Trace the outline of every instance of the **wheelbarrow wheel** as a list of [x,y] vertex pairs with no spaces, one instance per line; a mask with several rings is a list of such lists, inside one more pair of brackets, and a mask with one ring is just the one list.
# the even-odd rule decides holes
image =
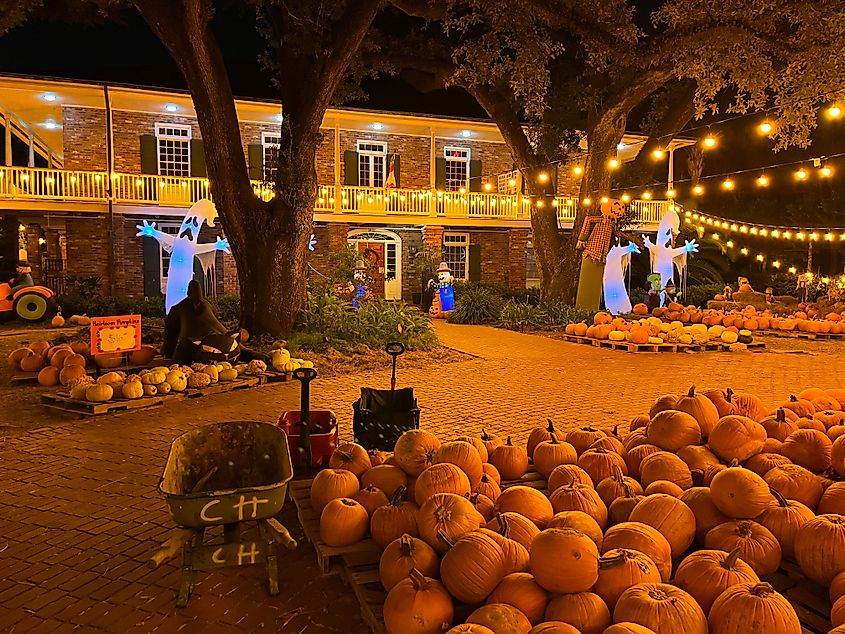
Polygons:
[[42,320],[55,309],[54,304],[51,300],[37,293],[26,293],[21,295],[15,300],[13,308],[15,313],[20,319],[30,322],[37,322]]

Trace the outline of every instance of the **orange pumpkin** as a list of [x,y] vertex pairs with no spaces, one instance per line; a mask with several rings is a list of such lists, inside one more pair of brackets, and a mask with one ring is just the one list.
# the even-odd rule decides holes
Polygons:
[[445,463],[454,465],[460,469],[467,477],[472,488],[480,482],[483,472],[482,461],[478,451],[472,444],[462,441],[454,441],[442,444],[435,454],[434,460],[436,464]]
[[845,482],[835,482],[826,488],[819,502],[817,509],[818,514],[834,514],[845,515]]
[[675,572],[674,584],[693,596],[706,615],[709,611],[713,603],[726,588],[742,583],[757,584],[760,578],[747,563],[739,558],[741,552],[738,548],[728,553],[721,550],[702,550],[692,553],[683,560]]
[[487,462],[489,456],[486,447],[480,438],[473,436],[459,436],[454,440],[462,442],[467,442],[474,446],[478,452],[481,459],[482,463]]
[[812,580],[822,585],[829,585],[835,576],[845,569],[845,517],[833,514],[818,515],[800,526],[797,532],[794,544],[794,552],[796,561],[804,574]]
[[[437,493],[452,493],[466,497],[471,493],[471,486],[468,477],[459,467],[449,463],[439,463],[426,468],[419,476],[415,484],[415,501],[420,506],[433,495]],[[471,451],[475,450],[468,446]]]
[[578,464],[589,475],[594,486],[606,478],[612,476],[615,469],[620,469],[623,474],[627,474],[627,466],[622,456],[617,453],[601,448],[595,449],[588,449],[581,453],[578,459]]
[[398,539],[390,543],[381,555],[379,563],[379,578],[385,590],[389,592],[398,583],[407,578],[412,569],[416,569],[425,576],[435,578],[439,577],[440,561],[438,555],[428,544],[405,533]]
[[485,496],[495,503],[501,493],[501,489],[497,483],[485,473],[482,476],[478,485],[474,488],[473,492]]
[[568,528],[576,530],[590,537],[596,544],[600,550],[602,546],[603,536],[601,528],[593,517],[582,511],[564,511],[556,513],[548,523],[546,528]]
[[310,492],[310,501],[315,512],[321,514],[324,508],[331,500],[353,496],[360,490],[358,478],[351,471],[335,469],[325,469],[317,473],[313,481]]
[[440,568],[441,580],[452,597],[464,603],[477,603],[484,600],[498,585],[506,573],[506,562],[502,550],[493,538],[478,531],[474,531],[466,534],[456,541],[443,557]]
[[414,568],[410,573],[408,578],[395,585],[387,595],[383,608],[384,621],[388,632],[407,634],[438,634],[450,627],[454,618],[454,607],[451,598],[443,586],[436,580],[426,577]]
[[664,536],[654,528],[640,522],[629,521],[621,523],[610,528],[605,533],[602,545],[602,553],[615,549],[627,549],[641,552],[650,557],[657,567],[664,582],[670,580],[672,568],[672,559],[671,546]]
[[441,533],[449,540],[454,542],[467,533],[485,524],[484,519],[467,498],[451,493],[436,493],[427,499],[419,509],[417,516],[417,525],[420,537],[441,554],[445,553],[450,545],[441,537]]
[[532,457],[536,446],[542,442],[550,440],[553,436],[557,436],[559,440],[563,440],[564,435],[556,433],[552,419],[547,419],[547,424],[545,427],[541,426],[533,428],[529,434],[526,446],[526,450],[529,457]]
[[366,534],[370,521],[369,515],[364,507],[353,499],[347,498],[340,498],[329,501],[324,508],[320,517],[320,539],[329,546],[340,547],[352,545],[362,540]]
[[445,634],[496,634],[491,629],[483,625],[477,624],[464,623],[455,626],[448,630]]
[[592,486],[580,484],[574,484],[556,489],[550,498],[554,513],[573,510],[583,511],[595,519],[603,531],[608,525],[608,515],[607,508],[599,495]]
[[506,536],[511,539],[519,543],[527,549],[530,549],[531,544],[540,531],[532,521],[516,513],[510,512],[496,513],[492,519],[486,524],[486,528]]
[[692,484],[692,475],[688,466],[676,455],[665,451],[661,451],[645,457],[640,464],[640,481],[646,486],[657,480],[666,480],[674,483],[683,489],[689,488]]
[[796,464],[784,464],[770,470],[765,477],[765,481],[771,488],[776,490],[787,499],[798,501],[811,509],[816,508],[822,495],[822,484],[815,475],[806,469]]
[[845,570],[835,576],[830,585],[829,592],[829,597],[832,604],[837,602],[841,597],[845,596]]
[[486,600],[486,604],[501,603],[513,606],[525,615],[533,626],[543,621],[550,595],[541,587],[536,582],[532,574],[521,572],[507,574]]
[[574,484],[582,484],[592,486],[592,481],[589,475],[579,466],[572,464],[564,464],[555,468],[549,476],[548,481],[548,487],[550,494],[563,486],[568,486]]
[[703,543],[706,533],[711,529],[729,520],[729,518],[720,511],[713,502],[711,492],[708,487],[693,487],[682,493],[680,498],[690,509],[694,513],[696,524],[696,539],[699,543]]
[[789,400],[781,405],[782,408],[789,409],[796,413],[800,417],[806,417],[811,418],[816,411],[816,410],[811,401],[806,399],[800,398],[795,395],[790,395]]
[[335,469],[344,469],[353,473],[360,478],[364,472],[371,468],[372,466],[367,450],[355,443],[346,443],[338,446],[330,456],[329,463],[330,468]]
[[687,413],[694,417],[698,423],[702,438],[707,438],[710,432],[720,418],[718,410],[711,400],[703,394],[697,394],[694,385],[690,387],[687,394],[678,397],[675,404],[674,409]]
[[361,477],[361,484],[363,487],[374,486],[380,489],[388,496],[392,496],[400,487],[407,487],[408,481],[407,474],[398,467],[394,465],[386,464],[380,464],[365,471]]
[[425,469],[433,464],[435,455],[441,444],[438,438],[433,434],[424,430],[410,430],[403,433],[395,443],[394,456],[397,465],[410,476],[419,476]]
[[573,464],[577,462],[577,454],[574,447],[567,442],[559,440],[553,435],[549,440],[540,442],[533,450],[533,461],[537,470],[544,478],[548,479],[553,470],[558,466],[564,464]]
[[607,435],[604,431],[596,428],[587,426],[568,432],[566,436],[566,441],[574,447],[579,456],[586,451],[597,440]]
[[480,438],[481,441],[488,453],[488,461],[490,456],[495,449],[495,448],[503,444],[503,440],[498,436],[494,434],[488,434],[485,429],[482,428],[482,432]]
[[671,546],[672,557],[678,557],[690,546],[695,536],[696,525],[694,515],[687,505],[677,498],[666,494],[655,494],[645,498],[638,503],[630,514],[630,521],[643,523],[653,527],[663,535]]
[[694,446],[690,445],[681,448],[676,451],[676,455],[686,463],[690,470],[703,470],[709,466],[721,464],[718,457],[705,446]]
[[752,471],[741,467],[731,467],[720,472],[713,477],[710,486],[710,492],[713,503],[722,513],[731,518],[753,518],[760,514],[772,501],[769,485],[765,480]]
[[729,387],[727,390],[715,389],[704,390],[703,394],[713,403],[716,408],[720,418],[726,416],[734,414],[736,409],[730,398],[732,391]]
[[388,505],[379,507],[373,512],[370,522],[370,530],[372,539],[379,547],[384,548],[395,540],[406,534],[415,537],[419,535],[417,523],[417,515],[418,507],[414,503],[405,501],[406,491],[405,487],[401,487],[394,492]]
[[640,500],[644,499],[645,495],[635,495],[632,489],[627,484],[623,484],[626,488],[624,496],[619,497],[612,501],[608,508],[609,523],[613,525],[629,521],[630,514]]
[[694,598],[679,588],[663,583],[642,583],[626,590],[620,597],[614,611],[614,621],[629,621],[641,624],[658,632],[683,632],[687,634],[708,634],[707,618]]
[[611,616],[607,605],[598,595],[592,592],[581,592],[556,596],[549,602],[545,615],[548,620],[565,622],[571,625],[583,634],[601,634],[611,623]]
[[603,634],[656,634],[654,630],[637,623],[629,622],[618,622],[604,630]]
[[753,624],[758,631],[782,634],[800,634],[803,630],[795,610],[788,601],[767,583],[740,583],[727,588],[713,603],[708,618],[711,634],[746,634],[749,630],[749,624]]
[[593,589],[596,594],[600,596],[608,607],[612,611],[622,593],[629,588],[640,583],[650,582],[655,583],[661,582],[661,577],[656,565],[647,555],[637,551],[626,549],[614,549],[603,554],[599,560],[599,574],[598,579]]
[[781,547],[774,535],[767,528],[751,520],[740,520],[727,522],[710,530],[705,537],[705,547],[709,549],[716,549],[730,552],[737,548],[740,550],[740,557],[760,576],[774,573],[780,565],[782,554]]
[[644,492],[645,497],[660,493],[669,495],[678,498],[682,497],[683,489],[676,484],[672,482],[664,480],[658,480],[650,483],[646,488]]
[[793,500],[788,500],[773,488],[772,493],[776,502],[765,509],[755,520],[757,522],[768,529],[774,535],[781,547],[783,558],[793,559],[795,537],[800,526],[815,517],[813,511],[800,502]]
[[534,488],[522,485],[516,485],[504,490],[497,501],[496,508],[497,512],[515,512],[534,522],[540,529],[544,528],[554,513],[551,501],[541,492]]
[[763,478],[771,470],[779,466],[791,464],[791,461],[786,457],[780,454],[774,453],[761,453],[753,456],[743,463],[743,467],[754,472]]
[[643,489],[639,482],[630,477],[624,476],[622,471],[618,466],[614,466],[613,473],[610,477],[606,478],[598,483],[596,490],[604,503],[609,507],[614,500],[625,495],[629,491],[634,495],[639,495],[643,493]]
[[533,539],[530,549],[530,568],[537,583],[547,591],[555,593],[568,593],[585,592],[594,585],[598,577],[598,565],[599,553],[595,543],[583,533],[570,529],[551,528],[543,531]]
[[641,444],[628,450],[624,456],[630,477],[637,479],[641,478],[641,464],[644,459],[650,455],[662,451],[659,447],[648,443]]
[[840,435],[831,443],[830,458],[830,465],[835,472],[840,476],[845,476],[845,435]]
[[531,629],[531,625],[526,616],[513,606],[501,603],[484,605],[477,609],[467,618],[467,622],[486,626],[495,633],[504,632],[516,634],[527,634]]
[[697,445],[701,442],[702,434],[698,421],[690,414],[673,409],[669,409],[656,413],[647,427],[646,434],[650,442],[665,450],[673,452],[687,445]]
[[787,418],[786,412],[792,410],[786,410],[783,408],[778,408],[774,414],[768,416],[760,422],[766,431],[768,438],[773,438],[782,442],[794,431],[798,428],[791,420]]
[[750,418],[740,415],[729,415],[721,418],[712,431],[708,439],[708,446],[719,458],[727,462],[734,460],[743,462],[752,456],[761,452],[767,438],[766,431],[761,425]]
[[482,466],[484,474],[488,476],[491,480],[495,481],[496,484],[501,485],[501,476],[496,468],[492,464],[485,462]]
[[798,429],[787,437],[781,449],[782,454],[789,458],[792,462],[805,468],[814,473],[820,473],[831,466],[832,442],[825,433],[814,429]]
[[522,477],[527,471],[529,462],[527,453],[523,448],[513,445],[511,437],[508,435],[506,443],[495,448],[490,457],[490,461],[497,469],[503,479],[508,480],[516,480]]
[[373,512],[379,507],[388,505],[389,501],[384,492],[380,489],[371,485],[363,488],[355,494],[352,498],[364,507],[368,514],[368,516],[372,516]]

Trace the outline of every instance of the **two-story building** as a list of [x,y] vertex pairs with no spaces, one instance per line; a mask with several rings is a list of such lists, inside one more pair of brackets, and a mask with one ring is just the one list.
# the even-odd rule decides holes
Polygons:
[[[201,134],[189,94],[173,91],[32,78],[4,77],[0,79],[0,118],[4,131],[0,178],[0,242],[7,267],[22,249],[37,280],[60,289],[65,275],[99,275],[103,291],[132,296],[158,296],[166,286],[169,258],[153,239],[136,237],[136,226],[144,220],[156,222],[161,230],[175,233],[187,206],[209,193]],[[537,283],[529,220],[530,200],[521,195],[521,178],[495,124],[485,121],[352,109],[331,109],[325,115],[316,166],[320,186],[315,211],[316,248],[311,257],[314,269],[325,271],[329,253],[351,243],[374,263],[381,274],[376,292],[389,299],[412,299],[420,286],[416,255],[426,246],[440,250],[457,278],[496,282],[520,289]],[[236,103],[246,164],[258,195],[273,195],[268,187],[283,114],[279,104],[240,98]],[[572,169],[549,169],[558,197],[555,202],[562,230],[571,227],[577,204],[578,178]],[[205,281],[210,293],[236,292],[237,279],[233,258],[219,253],[215,269]],[[667,201],[634,201],[636,216],[645,231],[656,226]],[[632,159],[642,138],[632,136],[620,144],[619,160]]]

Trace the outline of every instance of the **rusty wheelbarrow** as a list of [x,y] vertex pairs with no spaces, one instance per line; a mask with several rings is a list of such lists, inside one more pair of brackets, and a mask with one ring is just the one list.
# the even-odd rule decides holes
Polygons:
[[[173,441],[158,489],[167,502],[174,522],[182,528],[153,555],[149,564],[153,568],[182,551],[182,577],[176,605],[185,608],[191,593],[196,571],[266,562],[270,595],[279,594],[276,543],[291,549],[296,548],[296,542],[281,523],[274,519],[283,507],[288,483],[292,477],[292,465],[286,436],[282,430],[268,423],[240,421],[205,425],[184,433]],[[240,539],[241,522],[257,521],[258,539]],[[223,526],[223,543],[205,543],[206,528]]]

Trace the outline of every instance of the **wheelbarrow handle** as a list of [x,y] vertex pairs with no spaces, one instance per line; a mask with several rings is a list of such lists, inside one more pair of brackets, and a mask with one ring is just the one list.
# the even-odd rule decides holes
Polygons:
[[304,383],[309,383],[316,378],[318,374],[315,368],[298,368],[293,371],[292,375],[294,379],[298,380]]
[[390,342],[385,345],[385,350],[388,355],[395,357],[402,355],[405,351],[405,345],[400,342]]

